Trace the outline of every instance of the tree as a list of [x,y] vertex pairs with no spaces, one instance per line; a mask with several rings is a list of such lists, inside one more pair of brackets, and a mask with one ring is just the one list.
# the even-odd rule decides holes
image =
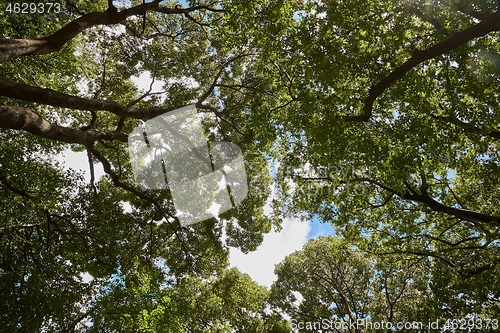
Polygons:
[[[222,274],[205,279],[193,276],[186,276],[164,288],[153,291],[149,288],[147,281],[137,281],[128,280],[124,283],[118,281],[104,294],[99,297],[97,302],[104,311],[100,311],[88,314],[94,324],[89,332],[101,332],[103,328],[113,331],[134,331],[147,330],[157,332],[234,332],[289,332],[288,323],[274,312],[265,313],[266,302],[269,293],[267,289],[254,283],[248,275],[240,273],[236,268],[224,270]],[[145,288],[141,293],[140,288]]]
[[[363,332],[378,331],[372,325],[380,324],[379,330],[391,331],[391,324],[395,327],[399,323],[426,323],[441,316],[429,284],[428,263],[421,259],[378,257],[360,250],[342,239],[330,236],[311,240],[302,249],[288,256],[275,269],[278,278],[271,288],[272,295],[271,300],[272,304],[286,313],[291,319],[292,327],[301,332],[320,330],[327,332]],[[405,331],[415,331],[414,327]]]
[[[175,1],[84,1],[60,3],[59,12],[46,6],[43,13],[23,14],[2,10],[0,20],[2,35],[0,45],[0,136],[0,188],[1,194],[0,257],[2,329],[26,332],[117,331],[123,328],[165,331],[201,331],[202,322],[188,322],[181,310],[178,288],[187,293],[180,295],[186,300],[193,297],[180,281],[191,279],[204,289],[207,279],[222,275],[228,263],[228,246],[235,246],[246,252],[255,249],[275,222],[262,213],[269,190],[269,171],[260,147],[268,144],[264,138],[254,139],[250,130],[236,124],[245,113],[238,96],[249,98],[249,93],[237,93],[241,82],[254,86],[261,84],[253,72],[244,68],[255,53],[245,44],[225,45],[228,32],[220,24],[228,14],[222,2],[192,1],[186,7]],[[135,185],[127,148],[128,134],[142,122],[190,103],[213,116],[211,139],[218,142],[228,136],[244,151],[249,180],[256,185],[241,205],[216,219],[185,227],[178,222],[169,191],[144,190]],[[54,157],[67,148],[87,152],[91,177],[88,185],[78,173],[65,171]],[[139,91],[130,78],[150,74],[152,87],[147,91]],[[166,327],[154,325],[163,307],[173,311],[172,319]],[[96,163],[101,163],[106,175],[98,180],[93,170]],[[235,319],[225,326],[226,331],[248,319]],[[152,92],[153,82],[163,82],[162,92]],[[275,325],[280,326],[280,318],[270,316]],[[219,319],[226,323],[229,317]]]
[[280,188],[276,207],[289,213],[315,216],[334,225],[338,233],[364,249],[381,254],[401,254],[434,259],[439,293],[451,314],[473,304],[481,314],[483,304],[498,304],[498,287],[485,282],[499,279],[499,170],[498,111],[500,47],[498,34],[500,9],[498,1],[318,1],[292,4],[296,23],[281,31],[275,43],[281,47],[270,48],[268,56],[279,92],[289,105],[269,113],[269,121],[275,124],[276,147],[272,154],[280,163]]
[[[433,295],[446,316],[467,313],[484,316],[498,315],[499,286],[486,281],[497,280],[500,261],[498,242],[499,204],[498,113],[500,46],[498,39],[500,4],[494,0],[386,1],[190,1],[186,6],[172,1],[110,1],[66,1],[59,12],[31,15],[1,12],[0,73],[1,196],[0,259],[3,303],[2,320],[12,330],[85,330],[84,320],[112,310],[94,300],[124,281],[140,281],[137,293],[164,288],[165,280],[190,276],[203,279],[223,275],[229,245],[248,251],[256,249],[265,234],[287,214],[314,216],[334,225],[338,234],[365,251],[431,261]],[[212,141],[231,141],[242,147],[249,176],[250,194],[240,206],[204,223],[182,228],[176,217],[169,191],[142,190],[134,184],[126,143],[133,128],[154,117],[190,104],[213,118],[206,126]],[[107,176],[86,184],[77,174],[65,172],[53,157],[67,148],[88,153],[91,172],[95,163],[101,163]],[[138,91],[130,77],[146,74],[163,85],[164,92]],[[272,219],[262,213],[273,181],[277,180]],[[95,279],[83,284],[81,275],[89,272]],[[267,160],[279,161],[279,167],[269,168]]]

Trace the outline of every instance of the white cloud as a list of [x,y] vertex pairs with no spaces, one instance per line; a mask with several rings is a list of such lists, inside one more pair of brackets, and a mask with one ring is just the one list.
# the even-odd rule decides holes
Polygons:
[[[274,273],[274,266],[279,263],[288,255],[302,248],[307,241],[311,228],[310,222],[291,217],[284,220],[282,224],[282,229],[278,232],[272,231],[264,236],[263,244],[255,251],[245,254],[238,249],[234,248],[230,248],[230,266],[235,266],[242,272],[249,274],[252,279],[258,283],[265,286],[270,287],[277,277]],[[276,194],[276,187],[274,183],[270,186],[271,193],[266,202],[264,209],[264,215],[272,216],[272,207],[271,203],[273,198]],[[271,172],[277,165],[270,165]]]
[[80,276],[83,283],[89,283],[95,278],[87,272],[83,272],[85,273],[81,273]]
[[[56,159],[62,163],[66,169],[73,169],[84,173],[84,177],[86,182],[90,182],[90,169],[87,152],[74,152],[70,149],[66,149],[60,154],[56,156]],[[97,182],[105,173],[100,163],[94,165],[94,169],[95,181]]]
[[270,287],[272,283],[277,279],[274,273],[274,266],[280,262],[288,255],[296,251],[301,249],[306,242],[310,229],[310,222],[306,221],[303,222],[297,219],[287,219],[283,221],[281,232],[272,232],[264,236],[264,240],[262,244],[256,251],[244,254],[238,249],[230,248],[230,265],[235,266],[241,271],[250,275],[254,281],[262,285]]
[[[150,72],[146,71],[146,72],[141,73],[139,77],[133,76],[131,76],[131,78],[132,82],[136,85],[139,90],[146,92],[149,90],[152,80],[152,76],[151,78]],[[153,84],[152,88],[151,93],[155,93],[160,92],[164,89],[162,89],[164,83],[162,81],[156,80]]]

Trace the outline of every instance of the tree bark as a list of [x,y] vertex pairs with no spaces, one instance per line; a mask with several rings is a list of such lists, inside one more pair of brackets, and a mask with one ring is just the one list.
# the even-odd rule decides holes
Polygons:
[[96,25],[110,25],[119,23],[131,16],[139,15],[149,10],[155,9],[159,6],[160,0],[156,0],[152,2],[143,4],[118,12],[115,7],[111,7],[104,12],[94,12],[86,14],[68,24],[53,34],[47,37],[39,39],[13,39],[0,42],[0,64],[17,57],[26,55],[43,54],[55,52],[59,50],[71,39],[86,29]]
[[35,87],[25,84],[7,80],[0,78],[0,95],[11,98],[20,100],[58,107],[81,110],[92,111],[98,111],[102,110],[111,112],[119,116],[141,119],[150,119],[186,105],[170,107],[171,108],[156,108],[140,109],[123,106],[118,103],[113,101],[94,99],[88,99],[61,93],[51,89]]
[[85,131],[73,129],[54,124],[48,121],[30,109],[22,107],[12,106],[0,105],[0,128],[22,130],[29,132],[40,137],[67,143],[73,143],[87,145],[91,144],[97,140],[118,140],[124,142],[128,142],[127,136],[121,132],[106,133],[93,128]]
[[111,25],[121,23],[131,16],[142,15],[148,11],[152,10],[166,14],[181,14],[188,15],[192,12],[198,10],[208,10],[214,12],[223,12],[223,9],[216,9],[203,5],[186,8],[172,8],[159,6],[161,0],[155,0],[134,7],[119,11],[112,5],[104,12],[93,12],[85,14],[79,18],[71,22],[53,34],[47,37],[39,39],[13,39],[0,42],[0,64],[20,56],[51,53],[58,51],[71,39],[83,31],[93,26],[100,25]]
[[490,215],[468,210],[445,205],[437,201],[433,198],[426,192],[421,193],[423,194],[409,193],[408,192],[401,194],[395,193],[403,199],[422,203],[434,211],[443,213],[460,218],[460,219],[473,222],[486,223],[494,223],[500,225],[500,216]]

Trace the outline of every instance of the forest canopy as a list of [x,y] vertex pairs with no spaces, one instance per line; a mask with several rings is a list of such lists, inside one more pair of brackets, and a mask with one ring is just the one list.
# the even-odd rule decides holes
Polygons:
[[[331,320],[439,321],[443,325],[450,319],[473,319],[469,332],[482,323],[481,331],[495,330],[500,312],[500,1],[486,0],[368,0],[286,0],[101,1],[71,0],[55,2],[39,1],[36,13],[10,2],[0,2],[0,299],[0,330],[13,332],[307,332],[296,322]],[[140,188],[135,181],[128,144],[132,131],[151,119],[191,105],[207,118],[203,125],[209,142],[232,142],[241,149],[247,175],[248,195],[241,203],[215,217],[188,226],[180,224],[171,191]],[[334,228],[336,235],[312,240],[276,266],[277,281],[269,288],[256,284],[249,276],[229,267],[229,247],[247,252],[257,250],[267,232],[280,229],[285,218],[320,219]],[[89,182],[78,172],[65,168],[58,156],[68,149],[88,155]],[[133,77],[151,77],[149,89],[139,89]],[[96,178],[95,166],[100,165],[106,174]],[[351,332],[370,332],[365,327]]]

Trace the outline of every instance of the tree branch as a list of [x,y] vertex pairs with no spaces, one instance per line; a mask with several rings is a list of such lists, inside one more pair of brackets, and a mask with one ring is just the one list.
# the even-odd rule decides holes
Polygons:
[[77,130],[51,123],[30,109],[22,107],[0,105],[0,119],[2,119],[2,123],[0,123],[0,128],[22,130],[29,132],[43,138],[69,143],[74,143],[87,145],[98,140],[118,140],[122,142],[128,142],[128,138],[125,134],[116,132],[110,133],[106,133],[94,128],[85,131]]
[[[459,5],[455,3],[451,3],[450,0],[440,0],[440,2],[447,6],[460,12],[476,19],[481,20],[485,19],[488,16],[476,11],[472,10],[468,10],[463,6]],[[500,10],[500,5],[499,8]]]
[[0,234],[4,232],[5,230],[20,229],[33,228],[42,226],[42,223],[36,223],[34,224],[16,225],[4,227],[0,227]]
[[80,11],[77,6],[69,1],[65,1],[66,5],[72,8],[80,15],[84,15],[84,12]]
[[[147,195],[141,191],[129,185],[124,183],[120,180],[118,176],[113,170],[110,163],[93,144],[87,146],[88,151],[100,161],[102,165],[104,170],[110,177],[114,185],[121,188],[154,205],[155,208],[165,216],[167,223],[171,226],[172,230],[179,242],[183,250],[186,255],[189,253],[186,248],[183,242],[181,237],[176,229],[172,224],[166,217],[173,217],[177,220],[174,216],[165,210],[159,202],[155,199]],[[177,224],[180,226],[180,223]]]
[[5,177],[0,175],[0,183],[4,185],[8,189],[14,193],[20,196],[35,200],[36,201],[40,203],[43,203],[41,199],[37,196],[36,195],[29,192],[27,192],[23,189],[18,188],[14,185]]
[[356,177],[355,180],[360,181],[364,181],[375,185],[397,195],[402,199],[418,202],[423,204],[434,211],[444,213],[448,215],[455,216],[463,220],[474,222],[491,223],[500,224],[500,216],[493,215],[489,215],[465,209],[463,209],[445,205],[437,201],[429,195],[424,185],[424,191],[420,194],[409,187],[409,184],[406,184],[409,190],[403,193],[399,193],[393,189],[367,177]]
[[177,6],[175,8],[159,7],[154,9],[154,11],[169,14],[184,14],[199,10],[207,10],[207,11],[223,13],[226,11],[223,9],[212,8],[211,5],[198,5],[200,6],[196,6],[185,8],[181,8]]
[[[94,12],[86,14],[68,24],[53,34],[47,37],[39,39],[12,39],[0,42],[0,64],[20,56],[39,54],[45,54],[58,51],[71,39],[83,31],[93,26],[100,25],[111,25],[120,23],[130,16],[140,15],[147,11],[157,9],[161,0],[154,0],[154,1],[140,5],[118,12],[111,2],[111,6],[104,12]],[[175,13],[174,9],[167,8],[162,12],[169,13]]]
[[[81,313],[61,329],[60,333],[67,333],[74,332],[75,330],[75,326],[94,312],[95,312],[96,309],[97,308],[93,307],[83,313]],[[112,0],[108,0],[111,2],[112,4]]]
[[419,195],[417,194],[412,195],[406,194],[408,193],[403,194],[402,198],[411,200],[425,204],[428,207],[435,211],[458,217],[464,220],[473,222],[494,223],[500,225],[500,216],[493,215],[489,215],[469,210],[454,207],[445,205],[439,202],[434,199],[426,192]]
[[485,35],[500,28],[500,9],[493,14],[487,17],[479,23],[469,28],[454,34],[448,39],[433,46],[425,50],[414,50],[411,58],[395,69],[388,75],[378,83],[370,88],[369,93],[364,102],[364,113],[356,116],[347,117],[346,121],[366,122],[370,119],[373,109],[373,105],[376,99],[385,92],[386,89],[422,62],[436,57],[464,45],[474,39]]
[[25,101],[72,109],[91,111],[97,111],[102,110],[111,112],[119,116],[141,119],[149,119],[187,105],[176,106],[168,108],[155,108],[139,109],[125,106],[113,101],[94,99],[88,99],[58,92],[54,90],[45,88],[41,88],[0,78],[0,95],[7,97]]
[[[352,181],[366,182],[377,186],[387,191],[391,194],[395,194],[402,199],[418,202],[423,204],[434,211],[443,213],[460,218],[460,219],[472,222],[492,223],[493,222],[500,225],[500,216],[493,215],[489,215],[465,209],[445,205],[437,201],[427,193],[426,186],[422,186],[421,189],[422,193],[420,194],[410,187],[408,183],[406,184],[408,191],[401,193],[375,180],[365,177],[361,177],[354,175],[355,179]],[[301,177],[302,179],[309,180],[326,180],[333,183],[333,179],[326,177]],[[339,183],[348,183],[348,181],[342,181]],[[387,204],[386,200],[383,205]],[[370,202],[369,204],[373,206]]]
[[95,175],[94,164],[92,158],[92,153],[88,150],[87,149],[87,154],[90,171],[90,184],[93,190],[94,194],[97,194],[97,189],[95,185]]
[[202,104],[210,95],[218,85],[218,81],[224,72],[227,66],[236,60],[247,56],[254,55],[256,54],[254,53],[244,53],[233,57],[229,59],[223,64],[213,80],[211,85],[206,91],[198,100],[195,105],[199,108]]
[[479,274],[486,271],[491,270],[495,268],[499,265],[500,265],[500,259],[494,259],[496,260],[492,260],[490,263],[480,266],[476,267],[476,268],[465,271],[461,271],[460,274],[465,278],[469,278],[471,277]]
[[433,17],[429,17],[418,8],[415,8],[415,12],[416,16],[425,21],[431,24],[436,30],[436,31],[442,33],[444,37],[445,36],[449,33],[447,29],[443,27],[443,26],[437,19]]
[[67,42],[83,31],[93,26],[100,25],[112,25],[120,23],[132,16],[143,15],[148,11],[154,11],[166,14],[182,14],[187,15],[193,11],[202,10],[206,10],[214,12],[224,12],[223,9],[212,8],[209,6],[195,6],[187,8],[177,8],[159,7],[161,0],[156,0],[120,11],[113,5],[113,1],[108,0],[108,9],[104,12],[94,12],[86,14],[68,24],[53,34],[47,37],[39,39],[11,39],[0,42],[0,64],[21,56],[40,54],[45,54],[59,51]]
[[[478,127],[473,124],[464,122],[460,120],[454,116],[450,115],[451,116],[438,116],[431,114],[434,119],[443,120],[458,127],[462,129],[467,133],[479,133],[497,140],[500,140],[500,131],[496,130],[486,131],[481,127]],[[443,110],[445,109],[442,106],[439,107]]]

